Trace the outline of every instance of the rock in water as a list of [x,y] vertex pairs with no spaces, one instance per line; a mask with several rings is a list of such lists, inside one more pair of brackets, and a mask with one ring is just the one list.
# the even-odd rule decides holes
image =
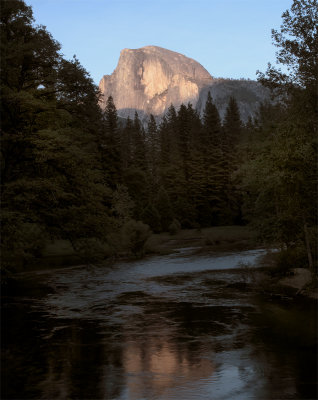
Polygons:
[[172,103],[176,108],[181,104],[190,102],[202,114],[209,89],[222,117],[228,102],[229,97],[233,95],[237,99],[243,121],[247,120],[248,116],[254,114],[257,105],[264,97],[265,90],[257,82],[251,81],[214,79],[203,66],[196,61],[181,54],[156,46],[148,46],[138,49],[122,49],[117,67],[111,75],[104,75],[100,82],[99,86],[103,96],[100,107],[104,108],[107,97],[112,95],[120,117],[133,117],[135,110],[142,116],[150,113],[156,116],[161,116]]

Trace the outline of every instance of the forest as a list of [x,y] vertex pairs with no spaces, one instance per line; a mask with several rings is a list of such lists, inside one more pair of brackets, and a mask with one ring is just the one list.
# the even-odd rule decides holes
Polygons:
[[317,110],[318,13],[316,0],[294,0],[291,10],[284,13],[281,30],[272,32],[273,43],[277,48],[277,60],[283,70],[269,64],[266,73],[258,72],[258,80],[272,90],[272,101],[260,105],[258,115],[243,124],[235,98],[230,98],[223,121],[212,98],[208,96],[203,115],[199,115],[191,104],[183,104],[177,108],[172,104],[160,122],[151,115],[145,125],[136,112],[133,120],[119,118],[112,97],[108,97],[105,111],[99,105],[101,94],[88,73],[77,58],[67,60],[62,55],[61,46],[43,26],[35,24],[31,8],[21,0],[1,1],[1,158],[2,278],[28,266],[41,257],[42,251],[47,242],[61,239],[69,241],[77,253],[92,261],[115,256],[124,250],[136,255],[142,254],[144,244],[151,232],[169,232],[173,234],[183,228],[200,228],[214,226],[251,224],[256,230],[261,241],[280,249],[284,262],[317,272]]

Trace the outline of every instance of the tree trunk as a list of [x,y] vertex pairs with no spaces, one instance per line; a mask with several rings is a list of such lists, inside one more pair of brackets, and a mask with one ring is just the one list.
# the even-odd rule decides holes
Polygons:
[[310,243],[308,229],[307,224],[304,218],[304,229],[305,239],[307,254],[309,266],[309,268],[312,274],[314,273],[313,265],[313,261],[310,247]]

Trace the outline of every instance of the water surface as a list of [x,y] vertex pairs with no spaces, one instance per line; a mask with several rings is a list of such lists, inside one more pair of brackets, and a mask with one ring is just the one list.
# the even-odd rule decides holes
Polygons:
[[257,257],[265,251],[259,250],[209,255],[191,255],[191,249],[185,249],[178,254],[101,267],[85,266],[24,274],[23,281],[2,303],[3,333],[3,399],[112,399],[121,400],[180,399],[184,400],[197,399],[316,399],[316,308],[311,302],[257,295],[253,288],[246,264],[257,265]]

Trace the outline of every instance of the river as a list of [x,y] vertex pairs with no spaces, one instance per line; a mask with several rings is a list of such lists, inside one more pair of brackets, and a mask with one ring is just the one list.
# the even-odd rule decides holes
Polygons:
[[190,247],[170,256],[157,256],[133,262],[120,262],[103,266],[86,266],[33,272],[21,274],[19,283],[2,299],[2,399],[50,399],[182,400],[203,399],[224,400],[315,399],[317,394],[317,311],[314,303],[305,299],[296,301],[291,297],[260,295],[253,287],[247,265],[257,265],[257,259],[265,250],[252,250],[233,253],[195,255]]

